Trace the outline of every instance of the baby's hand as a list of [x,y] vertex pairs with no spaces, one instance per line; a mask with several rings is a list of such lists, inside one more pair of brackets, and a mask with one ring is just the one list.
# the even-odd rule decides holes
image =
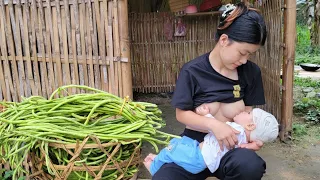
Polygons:
[[242,144],[238,147],[243,148],[245,148],[250,149],[256,151],[260,150],[262,148],[263,144],[263,142],[259,140],[257,140],[246,144]]
[[204,104],[200,105],[200,106],[196,108],[196,113],[203,116],[207,114],[209,114],[210,110],[209,112],[209,107],[205,104]]

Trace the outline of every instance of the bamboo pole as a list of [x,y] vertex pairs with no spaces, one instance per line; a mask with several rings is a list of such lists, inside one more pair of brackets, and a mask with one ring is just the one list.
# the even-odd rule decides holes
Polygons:
[[127,0],[121,0],[123,1],[118,1],[119,9],[121,16],[119,16],[119,20],[120,24],[119,23],[120,39],[120,44],[121,56],[124,58],[128,58],[128,62],[123,62],[121,63],[122,77],[122,81],[123,93],[122,91],[123,96],[128,96],[132,98],[133,97],[132,86],[132,74],[131,70],[130,49],[129,39],[128,18],[128,13]]
[[[56,77],[54,75],[54,67],[52,53],[52,42],[54,41],[53,34],[52,16],[52,12],[51,8],[46,8],[45,14],[43,22],[47,23],[46,24],[45,26],[46,31],[45,36],[47,47],[47,53],[49,58],[49,62],[48,66],[49,70],[49,82],[48,82],[50,86],[49,91],[50,89],[50,95],[53,91],[53,90],[57,88],[55,81]],[[50,6],[51,1],[50,0],[46,0],[47,4]],[[41,0],[40,5],[42,2]]]
[[[21,41],[23,34],[21,30],[23,29],[23,24],[22,7],[19,0],[16,6],[15,7],[15,11],[14,9],[17,18],[16,23],[16,31],[14,32],[14,36],[20,40],[15,41],[16,48],[17,58],[22,58],[23,54],[23,44]],[[20,85],[21,90],[20,90],[22,94],[20,95],[26,97],[27,91],[27,87],[25,71],[24,64],[21,60],[18,64],[19,79]]]
[[[102,14],[103,21],[102,19],[103,26],[102,24],[104,31],[102,32],[103,34],[103,40],[104,46],[103,44],[104,51],[105,52],[103,52],[105,56],[109,57],[108,52],[108,45],[109,47],[108,40],[108,2],[106,1],[104,1],[100,6]],[[111,92],[109,86],[110,88],[110,80],[109,82],[110,77],[109,74],[110,70],[110,66],[102,66],[103,70],[103,76],[102,80],[103,80],[105,84],[105,88],[104,90],[108,92]]]
[[[52,14],[53,20],[52,18],[53,26],[53,46],[54,58],[56,62],[54,70],[56,74],[58,77],[57,81],[58,85],[58,87],[61,87],[64,83],[62,76],[66,74],[62,68],[61,56],[62,42],[62,36],[61,17],[60,6],[56,6],[55,8],[52,8]],[[56,2],[60,2],[57,0],[56,0]]]
[[[28,36],[31,34],[30,21],[30,15],[29,6],[26,2],[23,6],[23,20],[24,28],[23,30],[24,38],[22,41],[24,42],[24,46],[27,59],[27,63],[26,72],[28,78],[26,79],[27,81],[27,92],[26,96],[28,97],[32,95],[37,95],[37,91],[38,92],[36,85],[35,87],[35,80],[33,76],[33,71],[31,58],[30,47],[30,40],[31,36]],[[32,91],[29,90],[29,86],[30,86]]]
[[[73,3],[71,13],[71,37],[72,48],[73,62],[73,76],[72,81],[71,79],[72,84],[80,84],[79,75],[78,54],[79,55],[81,54],[80,39],[79,20],[79,15],[78,10],[79,12],[78,0],[74,0]],[[75,92],[78,93],[80,92],[79,89],[75,89]]]
[[[150,38],[149,33],[151,32],[150,29],[151,24],[150,23],[150,17],[149,13],[145,13],[148,15],[146,19],[146,22],[147,26],[143,29],[144,31],[143,36],[144,34],[145,42],[146,42],[144,46],[145,50],[146,48],[146,53],[145,55],[147,59],[149,59],[145,65],[146,67],[147,76],[146,77],[147,82],[153,82],[154,78],[153,77],[151,64],[152,63],[154,62],[151,62],[156,60],[149,58],[152,57],[150,53],[151,53],[150,46]],[[151,86],[150,86],[147,91],[148,93],[151,92],[152,88]]]
[[35,86],[37,86],[37,91],[35,95],[40,95],[42,94],[41,89],[41,82],[40,80],[41,76],[39,72],[39,64],[36,56],[37,54],[37,46],[36,41],[38,34],[39,31],[37,27],[38,21],[36,5],[36,1],[34,0],[32,0],[32,3],[30,9],[31,30],[32,35],[30,39],[31,47],[30,45],[31,51],[32,53],[30,54],[34,57],[33,66],[33,71],[35,82]]
[[12,101],[11,96],[15,96],[14,93],[15,93],[12,79],[8,57],[8,51],[7,44],[8,31],[7,29],[9,28],[7,24],[6,15],[6,9],[4,5],[2,0],[0,2],[0,10],[1,18],[0,22],[1,32],[1,40],[0,38],[1,44],[1,51],[5,58],[5,60],[3,64],[3,68],[4,76],[6,83],[8,92],[7,97],[5,97],[8,101]]
[[[100,27],[100,21],[97,20],[101,18],[95,15],[98,13],[99,13],[99,4],[97,3],[93,3],[92,8],[92,26],[93,24],[92,31],[93,29],[92,38],[93,53],[94,57],[93,58],[94,62],[98,62],[99,58],[99,54],[98,37],[98,33],[99,29],[97,29],[97,26]],[[101,89],[101,83],[100,66],[96,64],[94,66],[94,77],[95,81],[94,83],[94,87],[98,89]]]
[[[113,22],[113,37],[114,53],[114,57],[116,58],[120,57],[120,41],[119,36],[120,38],[119,31],[119,17],[118,12],[118,0],[113,0]],[[116,93],[115,95],[122,97],[122,92],[120,88],[121,80],[121,65],[119,61],[115,61],[117,62],[114,62],[115,76],[115,83],[114,85],[116,89]]]
[[[84,0],[80,0],[81,4],[79,6],[79,28],[80,32],[81,50],[81,54],[82,54],[81,58],[83,59],[87,59],[87,57],[86,50],[87,52],[86,45],[86,38],[87,30],[85,27],[87,26],[86,19],[87,16],[85,16],[86,12],[85,8],[85,4]],[[78,63],[82,65],[82,71],[80,71],[80,85],[83,80],[83,84],[89,86],[88,71],[88,67],[86,62],[84,60],[83,63]]]
[[[61,9],[62,25],[63,49],[64,56],[66,61],[64,66],[66,73],[66,82],[67,84],[71,84],[72,82],[72,78],[74,75],[74,69],[71,67],[70,66],[67,59],[68,59],[69,54],[73,54],[72,42],[71,37],[72,39],[71,30],[71,14],[72,10],[70,11],[71,6],[69,4],[69,0],[64,0],[64,8]],[[71,88],[67,91],[70,93],[71,93],[76,90],[74,89],[76,88]]]
[[[106,49],[105,34],[104,17],[104,13],[102,12],[108,12],[106,11],[101,11],[106,9],[104,9],[104,5],[102,2],[100,6],[100,4],[98,0],[95,0],[94,5],[95,5],[95,9],[96,15],[95,13],[96,19],[97,28],[99,43],[99,52],[101,56],[103,62],[107,61],[106,60]],[[107,91],[107,89],[106,85],[107,81],[105,80],[107,75],[106,72],[106,66],[98,66],[98,67],[100,70],[100,77],[101,89]]]
[[[15,45],[14,41],[13,32],[11,31],[15,31],[16,27],[15,26],[13,7],[12,2],[9,2],[9,9],[7,9],[7,22],[8,26],[12,25],[12,30],[11,28],[7,28],[7,33],[8,37],[7,41],[8,45],[8,51],[15,57]],[[13,101],[21,100],[20,93],[20,87],[18,75],[18,71],[16,59],[14,57],[13,60],[11,63],[11,67],[12,67],[11,71],[13,80],[13,85],[17,91],[13,97]]]
[[[4,68],[1,61],[0,63],[0,96],[1,100],[6,100],[7,96],[6,88],[5,79],[5,72],[4,74],[5,66]],[[0,46],[0,56],[2,53],[1,47]],[[0,38],[2,38],[1,32],[0,34]]]
[[[64,53],[60,55],[63,56],[65,61],[62,65],[64,77],[64,84],[71,84],[71,76],[70,72],[72,72],[72,69],[70,68],[69,59],[69,53],[72,54],[72,51],[70,51],[69,46],[71,43],[71,41],[69,41],[69,37],[72,36],[67,31],[70,24],[70,20],[69,5],[68,3],[64,3],[68,5],[67,6],[65,5],[60,11],[61,15],[61,19],[62,25],[61,23],[62,31],[62,49],[63,49],[61,53]],[[73,88],[69,88],[71,89],[66,90],[70,93],[72,93]]]
[[93,62],[93,54],[92,56],[93,48],[92,44],[93,30],[93,24],[92,9],[92,5],[89,1],[89,3],[87,3],[87,9],[86,13],[87,13],[86,17],[87,27],[87,40],[88,50],[89,64],[90,73],[89,75],[90,83],[89,81],[90,87],[95,87],[94,69]]
[[284,3],[284,44],[283,67],[283,78],[282,101],[281,124],[280,137],[283,141],[287,139],[290,135],[292,128],[293,104],[293,75],[294,67],[295,51],[296,29],[296,1],[292,0],[285,0]]
[[[43,1],[39,2],[39,6],[37,9],[37,2],[33,3],[33,12],[34,10],[36,15],[37,13],[37,22],[39,23],[35,23],[37,35],[36,39],[37,41],[37,45],[38,53],[43,55],[44,58],[45,56],[45,51],[44,36],[45,32],[44,25],[45,25],[44,20],[44,16],[42,2]],[[42,92],[41,90],[42,96],[44,96],[46,98],[50,96],[50,93],[48,89],[49,85],[48,84],[48,77],[47,64],[46,62],[42,62],[40,63],[40,67],[41,77],[40,77]]]
[[108,27],[106,30],[107,30],[106,34],[108,35],[108,39],[107,42],[108,46],[108,50],[107,54],[109,58],[110,60],[111,58],[110,65],[110,71],[109,75],[110,81],[109,85],[110,87],[110,91],[112,94],[116,94],[117,93],[116,90],[117,89],[115,83],[116,82],[115,77],[116,79],[115,74],[114,62],[113,60],[114,56],[113,35],[112,37],[113,31],[113,23],[112,21],[113,17],[112,13],[113,7],[112,9],[113,3],[113,1],[108,1],[107,7],[105,7],[109,10],[107,11],[108,15],[108,18],[106,19]]

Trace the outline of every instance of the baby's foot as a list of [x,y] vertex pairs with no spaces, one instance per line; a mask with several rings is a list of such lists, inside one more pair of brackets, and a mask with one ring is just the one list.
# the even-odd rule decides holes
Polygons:
[[150,168],[150,167],[153,161],[156,156],[155,154],[151,154],[151,153],[145,158],[143,163],[146,168],[149,172],[151,175]]

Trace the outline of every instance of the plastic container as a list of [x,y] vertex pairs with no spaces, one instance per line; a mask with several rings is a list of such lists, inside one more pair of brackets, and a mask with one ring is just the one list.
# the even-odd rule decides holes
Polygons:
[[197,13],[198,12],[197,7],[196,5],[190,5],[185,8],[185,13],[188,14]]

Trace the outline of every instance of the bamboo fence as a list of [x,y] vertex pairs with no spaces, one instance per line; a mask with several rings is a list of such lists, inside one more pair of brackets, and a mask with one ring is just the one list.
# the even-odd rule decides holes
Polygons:
[[[214,15],[206,15],[202,17],[190,16],[185,16],[182,19],[185,24],[187,29],[187,33],[185,37],[175,37],[171,40],[167,39],[166,33],[175,33],[173,31],[178,19],[173,13],[134,13],[129,15],[130,43],[132,64],[133,84],[133,91],[148,93],[153,92],[171,92],[174,90],[176,79],[183,64],[199,55],[210,51],[215,45],[214,37],[218,22],[218,16]],[[165,23],[170,23],[172,27],[172,32],[164,31],[168,24]]]
[[[218,22],[218,15],[213,13],[204,13],[198,16],[182,16],[183,21],[186,25],[187,33],[185,37],[174,37],[171,41],[166,38],[165,23],[168,21],[172,23],[171,29],[174,31],[179,16],[171,13],[133,13],[129,15],[129,21],[131,54],[133,77],[133,90],[137,92],[147,93],[170,92],[174,91],[176,79],[183,64],[204,53],[211,51],[215,44],[214,37]],[[259,50],[250,60],[257,63],[261,67],[266,100],[266,104],[263,108],[272,113],[278,118],[280,118],[281,112],[281,88],[280,77],[283,53],[282,46],[282,29],[281,31],[282,20],[281,1],[277,1],[265,0],[259,7],[265,18],[268,34],[266,45]]]
[[[114,0],[110,1],[100,0],[0,0],[0,53],[1,57],[0,66],[0,100],[13,101],[20,101],[22,97],[28,97],[32,95],[39,95],[47,97],[51,94],[53,90],[63,85],[70,84],[76,84],[85,85],[107,91],[120,96],[132,96],[131,77],[131,67],[129,61],[129,53],[127,18],[127,0]],[[68,93],[75,93],[75,89],[71,89]]]
[[[145,93],[158,92],[172,92],[175,87],[175,83],[181,67],[185,63],[196,57],[213,49],[215,44],[214,37],[218,22],[218,15],[207,13],[200,16],[185,16],[181,17],[187,28],[187,33],[185,37],[174,37],[170,41],[165,35],[173,34],[179,17],[172,13],[133,13],[128,16],[127,0],[0,0],[0,100],[13,101],[20,101],[22,96],[40,95],[46,97],[51,94],[53,90],[62,85],[69,84],[77,84],[90,86],[107,91],[120,96],[132,95],[132,90]],[[282,33],[282,1],[263,0],[260,8],[267,22],[268,34],[267,44],[251,59],[260,66],[262,72],[267,103],[265,109],[280,117],[281,103],[281,93],[280,76],[283,52]],[[68,93],[76,93],[72,88]],[[171,31],[164,30],[171,26]]]
[[282,85],[280,81],[280,77],[281,73],[283,56],[283,36],[282,32],[283,14],[281,9],[283,6],[280,0],[266,0],[258,7],[263,15],[266,23],[267,29],[267,38],[266,43],[255,55],[252,60],[258,64],[261,70],[262,74],[266,104],[263,108],[267,111],[273,113],[280,121],[281,117],[281,95]]

